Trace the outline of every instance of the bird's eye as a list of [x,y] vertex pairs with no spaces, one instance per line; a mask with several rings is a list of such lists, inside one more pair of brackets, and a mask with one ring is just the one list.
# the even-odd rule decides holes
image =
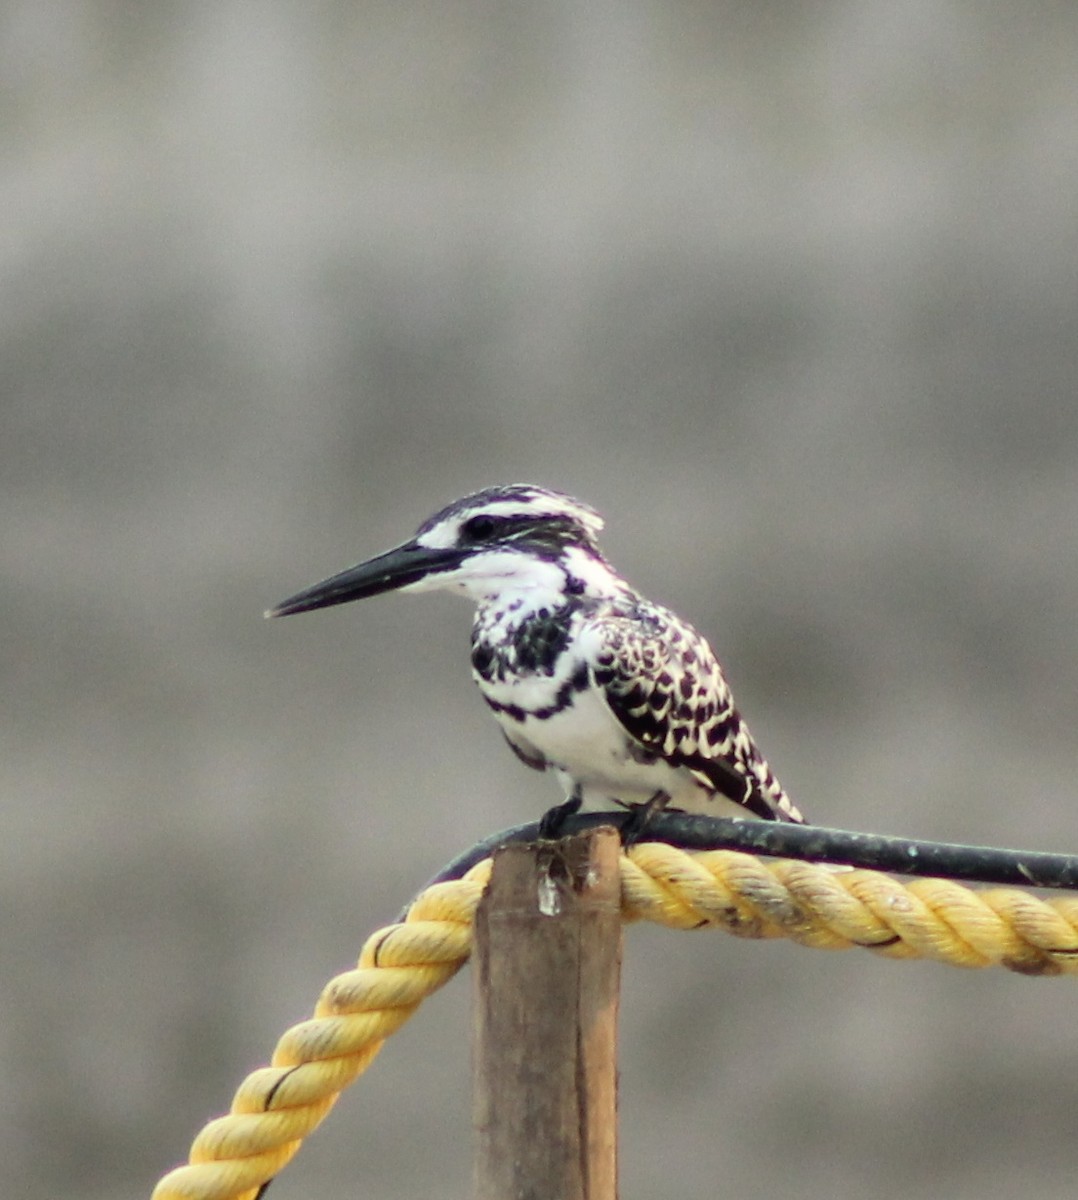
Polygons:
[[469,540],[482,541],[489,539],[494,534],[498,527],[497,523],[492,517],[484,515],[477,515],[466,521],[463,526],[463,532]]

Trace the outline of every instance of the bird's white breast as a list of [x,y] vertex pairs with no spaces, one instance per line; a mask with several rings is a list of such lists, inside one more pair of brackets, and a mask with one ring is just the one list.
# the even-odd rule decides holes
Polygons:
[[[598,810],[644,802],[660,789],[671,797],[671,807],[685,811],[705,811],[717,816],[726,807],[719,798],[712,798],[685,768],[674,767],[662,760],[642,762],[630,738],[609,709],[600,691],[591,683],[572,694],[571,701],[552,715],[536,716],[551,708],[561,687],[581,667],[581,660],[570,653],[562,654],[555,675],[519,676],[496,682],[479,681],[482,692],[499,706],[493,712],[509,739],[530,758],[543,759],[569,792],[579,785],[585,807]],[[728,810],[744,816],[744,810],[736,805]]]

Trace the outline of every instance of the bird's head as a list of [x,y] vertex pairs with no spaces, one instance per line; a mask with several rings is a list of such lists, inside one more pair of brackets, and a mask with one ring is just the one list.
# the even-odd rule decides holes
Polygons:
[[339,604],[393,590],[412,592],[450,589],[481,602],[526,592],[535,603],[556,604],[571,594],[587,592],[608,594],[622,586],[601,555],[595,539],[604,522],[592,508],[561,493],[530,485],[510,485],[488,488],[450,504],[425,521],[409,541],[301,591],[267,612],[266,616],[281,616]]

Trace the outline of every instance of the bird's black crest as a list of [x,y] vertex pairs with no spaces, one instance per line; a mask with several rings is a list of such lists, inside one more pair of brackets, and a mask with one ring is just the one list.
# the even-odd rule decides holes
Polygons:
[[453,502],[423,522],[417,532],[417,537],[455,518],[461,520],[460,539],[463,544],[482,545],[486,543],[526,540],[531,548],[546,546],[553,550],[570,543],[582,544],[597,552],[595,539],[603,521],[593,509],[568,495],[534,485],[510,484],[489,487]]

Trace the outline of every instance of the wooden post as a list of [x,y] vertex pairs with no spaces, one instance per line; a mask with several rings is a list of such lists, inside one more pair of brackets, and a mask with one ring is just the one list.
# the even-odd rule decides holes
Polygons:
[[619,868],[620,840],[614,829],[602,828],[559,841],[510,846],[496,853],[490,886],[477,911],[473,975],[475,983],[474,1113],[476,1200],[616,1200],[616,1031],[621,952]]

